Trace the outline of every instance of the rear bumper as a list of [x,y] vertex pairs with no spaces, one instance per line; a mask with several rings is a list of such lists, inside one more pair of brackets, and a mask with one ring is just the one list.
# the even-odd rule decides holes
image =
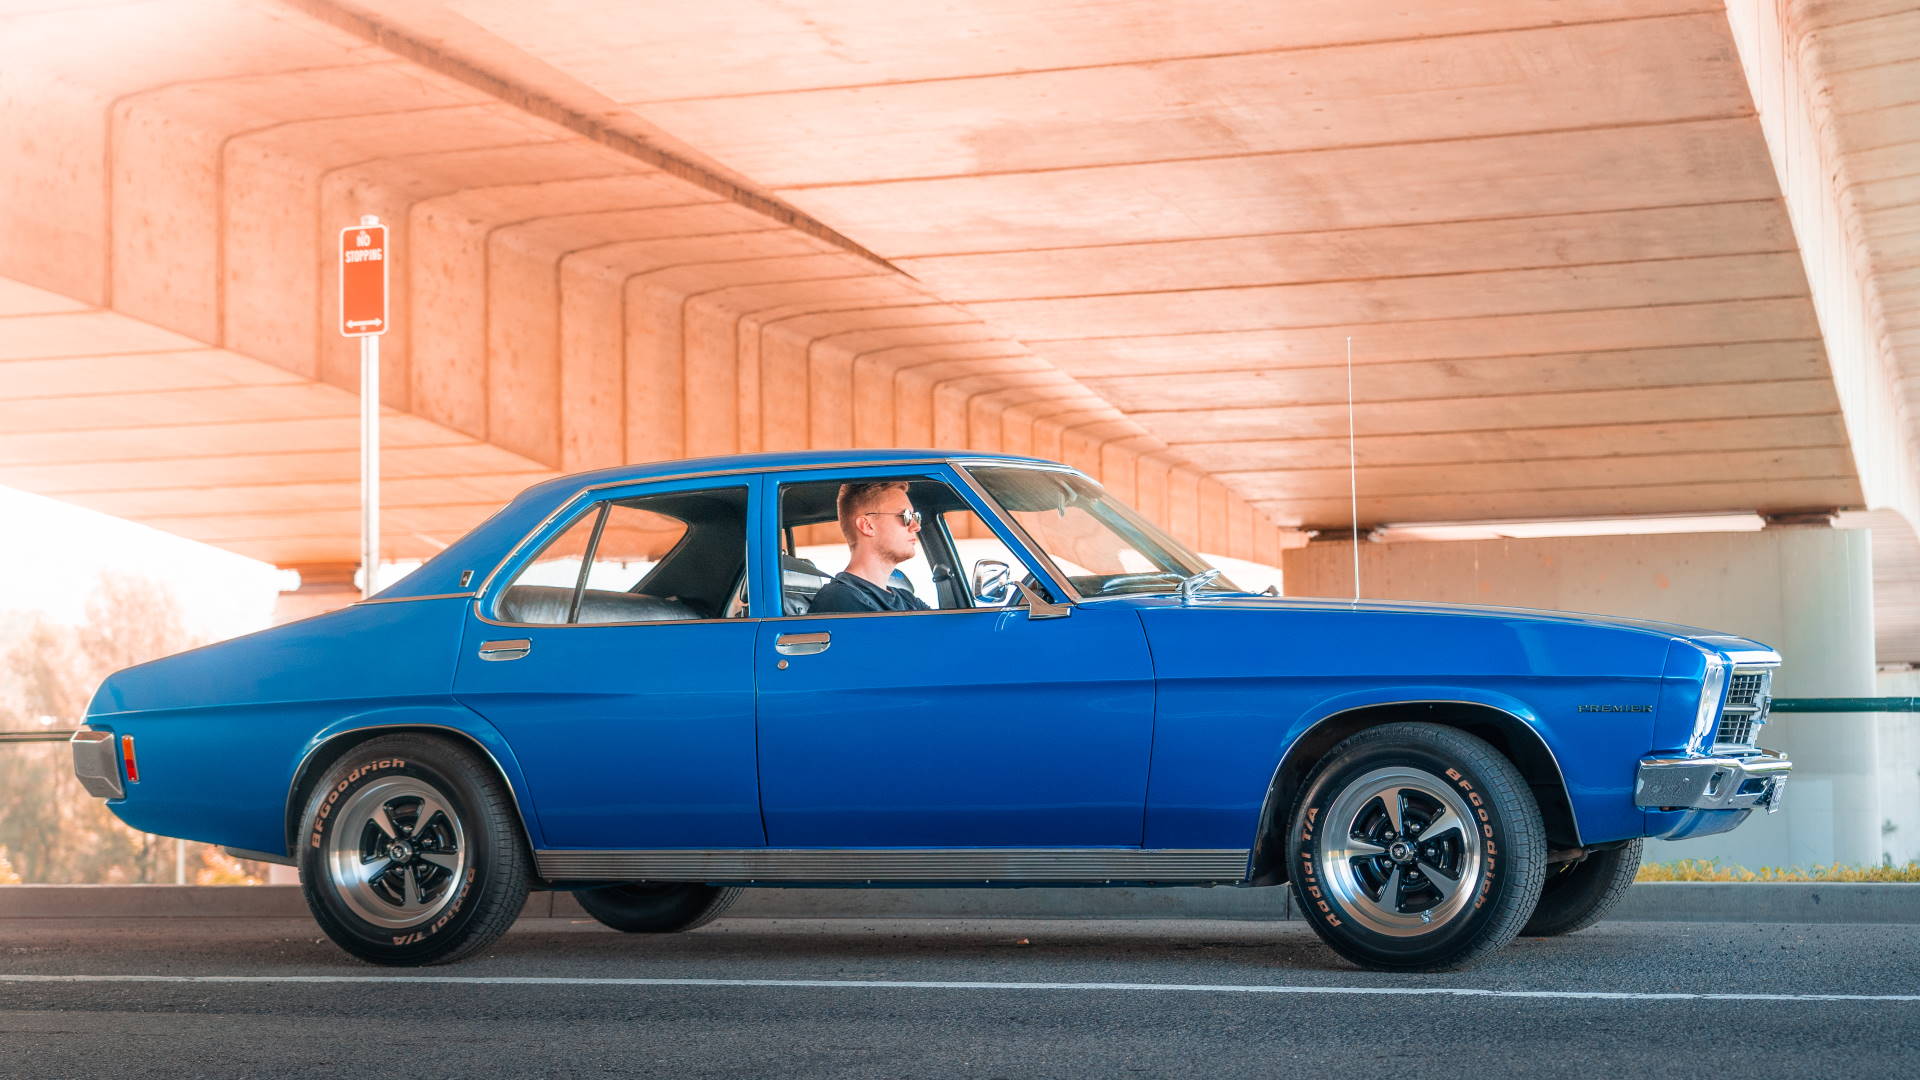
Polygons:
[[74,733],[70,741],[73,756],[75,773],[88,793],[96,797],[108,799],[120,799],[125,797],[113,733],[82,728]]
[[1644,810],[1740,811],[1764,806],[1770,813],[1778,810],[1793,763],[1779,751],[1760,749],[1751,754],[1698,757],[1661,756],[1641,759],[1634,792],[1636,805]]

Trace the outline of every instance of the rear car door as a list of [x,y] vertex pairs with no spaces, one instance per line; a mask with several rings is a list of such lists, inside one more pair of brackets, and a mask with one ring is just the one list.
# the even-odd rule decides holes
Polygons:
[[746,616],[746,548],[753,508],[751,479],[659,482],[582,495],[502,567],[470,610],[455,681],[455,695],[501,730],[519,760],[548,849],[599,849],[761,846],[764,842],[756,781],[753,666],[756,627]]

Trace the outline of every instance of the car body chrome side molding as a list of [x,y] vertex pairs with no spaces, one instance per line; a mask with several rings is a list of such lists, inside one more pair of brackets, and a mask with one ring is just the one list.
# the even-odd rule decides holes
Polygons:
[[1126,882],[1232,883],[1246,880],[1251,852],[1247,849],[993,848],[925,849],[883,849],[583,850],[541,850],[534,853],[539,874],[548,880],[635,881],[792,882],[1057,883]]

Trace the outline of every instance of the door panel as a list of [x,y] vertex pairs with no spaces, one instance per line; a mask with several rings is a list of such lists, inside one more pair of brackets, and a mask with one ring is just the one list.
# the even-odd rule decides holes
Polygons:
[[[546,839],[552,847],[613,848],[761,846],[763,842],[756,781],[752,669],[756,624],[742,620],[607,626],[499,626],[470,618],[456,679],[456,696],[495,725],[515,750]],[[489,662],[478,655],[484,642],[525,639],[529,651],[519,659]]]
[[[1082,607],[1070,617],[1030,621],[1024,611],[978,611],[772,619],[759,624],[761,798],[771,847],[970,846],[1045,847],[1139,846],[1152,732],[1153,687],[1144,636],[1134,612]],[[780,636],[829,634],[827,648],[804,654],[775,651]]]

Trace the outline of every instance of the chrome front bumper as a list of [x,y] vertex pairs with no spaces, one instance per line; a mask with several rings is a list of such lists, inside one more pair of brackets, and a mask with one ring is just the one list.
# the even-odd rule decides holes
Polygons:
[[1697,757],[1657,757],[1641,759],[1635,790],[1636,805],[1643,809],[1749,810],[1762,805],[1770,812],[1778,811],[1792,762],[1779,751],[1759,749],[1750,754]]
[[75,732],[70,741],[74,762],[75,773],[88,793],[96,797],[114,799],[125,798],[114,738],[111,732],[82,729]]

